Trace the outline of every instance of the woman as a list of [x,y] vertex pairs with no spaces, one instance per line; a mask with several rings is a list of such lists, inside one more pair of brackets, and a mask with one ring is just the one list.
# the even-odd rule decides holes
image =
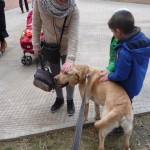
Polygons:
[[[33,42],[34,53],[36,57],[38,57],[41,51],[40,44],[40,37],[41,27],[42,27],[44,34],[44,43],[52,44],[56,43],[60,43],[59,42],[61,38],[61,34],[63,29],[63,25],[65,24],[64,31],[62,35],[62,39],[60,45],[60,56],[61,54],[60,60],[58,64],[54,64],[53,62],[49,62],[51,71],[55,75],[59,74],[61,72],[59,71],[66,72],[66,73],[71,70],[74,64],[76,57],[76,56],[78,41],[79,18],[79,11],[77,6],[76,5],[75,0],[34,0],[33,13],[33,39],[32,44]],[[75,109],[73,99],[74,87],[68,86],[66,87],[67,93],[67,111],[69,116],[71,116],[75,113]],[[58,111],[63,104],[64,102],[64,98],[62,89],[57,86],[55,90],[56,90],[56,100],[54,104],[53,104],[51,108],[51,112],[55,112]],[[66,23],[64,23],[64,22],[66,18]],[[61,65],[62,62],[62,67]]]
[[4,0],[0,0],[0,55],[1,57],[4,52],[7,46],[7,44],[5,38],[9,36],[6,30],[5,14],[4,7],[5,9],[5,4]]

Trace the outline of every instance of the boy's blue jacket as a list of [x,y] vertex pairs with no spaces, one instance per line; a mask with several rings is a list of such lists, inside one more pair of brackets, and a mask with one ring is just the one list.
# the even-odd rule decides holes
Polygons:
[[130,98],[135,96],[138,95],[141,90],[143,83],[147,70],[149,62],[150,54],[150,39],[145,36],[142,32],[138,32],[138,33],[131,37],[127,40],[118,43],[118,44],[115,48],[116,53],[115,72],[108,75],[108,79],[112,81],[118,81],[125,89]]

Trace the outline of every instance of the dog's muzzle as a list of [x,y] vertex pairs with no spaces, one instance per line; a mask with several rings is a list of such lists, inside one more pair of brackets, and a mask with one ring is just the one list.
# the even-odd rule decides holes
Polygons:
[[62,88],[70,84],[69,83],[68,81],[67,83],[63,84],[58,84],[57,83],[58,87]]

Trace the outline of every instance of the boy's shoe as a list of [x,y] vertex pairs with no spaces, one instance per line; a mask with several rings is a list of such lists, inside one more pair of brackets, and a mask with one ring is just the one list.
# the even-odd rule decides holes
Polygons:
[[74,115],[75,111],[75,108],[74,103],[72,98],[71,100],[67,100],[67,111],[69,116],[70,116]]
[[123,134],[124,132],[123,128],[120,126],[117,128],[115,128],[108,134],[111,135]]
[[25,11],[22,11],[22,15],[24,12]]
[[29,10],[26,11],[29,12]]
[[57,112],[61,107],[64,103],[64,99],[62,98],[58,98],[57,96],[55,103],[52,105],[51,110],[52,113]]

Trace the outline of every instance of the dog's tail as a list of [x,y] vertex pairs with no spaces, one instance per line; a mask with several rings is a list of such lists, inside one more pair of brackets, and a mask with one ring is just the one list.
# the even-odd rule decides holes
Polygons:
[[110,125],[110,124],[115,122],[119,120],[120,116],[121,117],[119,113],[117,113],[115,109],[112,109],[109,113],[104,116],[103,116],[101,120],[96,121],[94,125],[95,127],[101,129],[99,128],[104,128]]

